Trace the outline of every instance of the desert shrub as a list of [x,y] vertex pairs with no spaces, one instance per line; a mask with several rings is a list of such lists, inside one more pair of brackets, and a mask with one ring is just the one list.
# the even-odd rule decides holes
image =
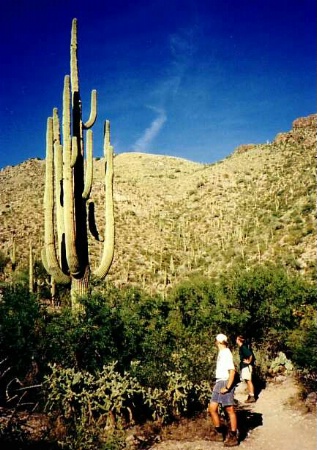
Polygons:
[[[280,351],[286,352],[288,359],[294,357],[302,368],[308,365],[309,356],[305,357],[301,356],[301,346],[293,343],[299,329],[306,328],[313,334],[314,327],[307,326],[307,321],[312,315],[309,309],[316,306],[316,287],[298,276],[289,274],[283,269],[272,265],[259,265],[248,271],[236,268],[221,277],[218,283],[207,279],[195,278],[179,285],[170,293],[170,308],[169,325],[174,331],[176,345],[174,353],[178,363],[177,368],[188,375],[191,380],[210,378],[213,371],[216,351],[213,344],[215,335],[221,331],[229,336],[231,345],[235,347],[235,338],[237,334],[243,334],[247,336],[261,357],[257,363],[259,376],[264,376],[272,361]],[[315,359],[311,358],[312,363],[309,370],[312,370]],[[294,339],[290,345],[292,335]],[[307,359],[305,365],[303,359]]]
[[22,287],[28,287],[29,281],[29,271],[28,267],[25,267],[18,265],[12,273],[11,278],[12,276],[12,281],[13,285],[19,285]]
[[28,388],[24,390],[25,386],[33,386],[39,383],[39,373],[38,362],[40,358],[39,349],[39,343],[41,339],[42,317],[39,306],[34,296],[29,293],[27,289],[20,285],[12,286],[8,286],[1,288],[0,302],[0,405],[4,406],[24,408],[30,408],[38,402],[35,398],[38,393],[38,389],[34,389]]
[[0,359],[2,360],[7,358],[8,364],[13,367],[16,375],[25,374],[33,358],[38,358],[37,350],[39,347],[39,341],[41,337],[40,331],[42,327],[42,316],[39,305],[34,295],[30,294],[26,288],[20,285],[11,286],[7,285],[1,289],[0,306]]
[[65,367],[74,367],[78,369],[88,370],[92,372],[101,369],[103,365],[117,358],[119,348],[121,339],[121,325],[117,313],[116,308],[111,307],[107,301],[101,294],[96,294],[81,300],[85,308],[78,314],[73,314],[69,307],[64,307],[61,312],[54,313],[47,316],[47,321],[45,331],[45,339],[43,343],[43,354],[47,362],[60,364]]
[[175,347],[175,339],[173,331],[168,327],[170,307],[167,301],[160,296],[151,296],[137,289],[126,289],[121,299],[121,303],[118,307],[118,311],[122,325],[121,332],[122,339],[120,343],[118,358],[119,367],[126,369],[130,368],[131,361],[138,362],[137,371],[138,379],[144,384],[159,387],[163,382],[162,371],[171,369],[171,356],[172,352]]
[[217,294],[215,286],[208,279],[202,278],[194,278],[176,286],[170,295],[170,302],[179,314],[180,326],[184,329],[190,329],[194,332],[203,328],[205,329],[211,326],[211,317],[213,312],[216,316],[216,298]]
[[75,338],[77,331],[78,322],[68,307],[64,307],[61,311],[51,312],[45,317],[45,329],[43,335],[42,347],[41,352],[43,361],[47,363],[57,363],[62,365],[65,367],[78,367],[77,354],[77,350],[78,344]]
[[[178,372],[187,376],[191,382],[196,383],[206,379],[210,380],[210,375],[214,368],[214,358],[216,349],[211,344],[210,340],[213,335],[214,318],[218,317],[215,288],[211,282],[205,279],[195,279],[176,286],[167,299],[157,296],[150,296],[135,289],[128,291],[119,308],[122,325],[122,334],[124,338],[122,355],[117,355],[122,367],[128,367],[131,361],[136,361],[140,363],[137,367],[137,378],[145,385],[160,388],[165,388],[166,384],[165,372]],[[212,354],[212,358],[207,358],[208,354]],[[214,328],[216,332],[217,323]]]
[[297,308],[304,304],[313,304],[315,296],[316,289],[304,280],[298,276],[287,274],[285,270],[272,265],[266,266],[261,265],[253,268],[248,271],[231,273],[221,280],[222,289],[229,302],[244,316],[243,322],[238,324],[236,331],[245,335],[259,344],[270,344],[270,350],[273,354],[279,351],[289,351],[287,344],[287,338],[290,332],[298,327],[300,321],[296,314]]
[[45,333],[42,352],[46,361],[60,364],[64,367],[73,367],[94,373],[110,362],[117,361],[117,365],[120,371],[128,370],[133,362],[139,362],[138,373],[138,378],[145,383],[158,385],[162,372],[162,368],[169,369],[170,355],[174,347],[172,334],[167,326],[169,309],[166,301],[159,297],[151,297],[140,290],[128,288],[120,291],[111,286],[82,300],[84,307],[79,314],[73,315],[70,309],[66,307],[60,311],[47,315]]
[[317,333],[316,310],[315,305],[302,305],[301,310],[296,311],[300,318],[300,322],[298,327],[290,332],[287,341],[288,348],[290,349],[292,359],[298,370],[299,377],[307,391],[316,391],[317,387]]
[[[214,344],[215,335],[220,332],[227,334],[234,349],[236,335],[242,333],[249,337],[256,352],[258,370],[266,372],[276,355],[281,351],[294,363],[306,380],[311,379],[316,367],[316,325],[314,314],[316,303],[316,288],[297,276],[293,276],[274,266],[258,266],[247,271],[236,269],[222,276],[218,281],[195,277],[179,284],[172,289],[167,298],[149,294],[135,288],[118,289],[109,285],[96,285],[96,293],[82,300],[84,307],[81,312],[74,315],[67,306],[53,313],[41,308],[33,295],[20,285],[3,289],[0,305],[0,356],[4,358],[8,356],[21,373],[35,356],[43,377],[49,363],[80,373],[88,372],[93,380],[94,390],[104,367],[116,363],[116,370],[122,378],[128,373],[142,389],[134,399],[135,405],[143,404],[143,415],[148,416],[155,415],[161,418],[184,414],[202,401],[197,399],[198,386],[213,380],[217,350]],[[76,426],[81,427],[86,419],[85,413],[85,419],[76,421]],[[82,433],[79,427],[76,432],[78,436]],[[170,384],[174,376],[174,388]]]
[[[198,382],[204,379],[208,373],[208,380],[210,377],[212,363],[206,356],[210,350],[210,336],[212,336],[212,323],[211,318],[212,312],[215,312],[215,298],[214,287],[208,280],[197,278],[181,283],[172,290],[166,304],[167,312],[165,323],[162,328],[165,339],[163,342],[167,342],[168,347],[165,351],[163,366],[165,370],[179,372],[187,376],[193,382]],[[162,355],[163,352],[160,344],[159,349]],[[151,342],[146,339],[147,345]],[[157,341],[161,338],[158,334]]]
[[171,305],[170,324],[176,335],[176,346],[173,354],[176,364],[176,368],[187,375],[192,381],[197,382],[204,380],[212,380],[214,373],[217,350],[214,343],[216,334],[220,332],[224,332],[233,338],[236,331],[244,317],[243,314],[238,314],[238,311],[234,304],[228,300],[219,287],[214,281],[206,278],[195,278],[177,285],[171,293],[170,299]]

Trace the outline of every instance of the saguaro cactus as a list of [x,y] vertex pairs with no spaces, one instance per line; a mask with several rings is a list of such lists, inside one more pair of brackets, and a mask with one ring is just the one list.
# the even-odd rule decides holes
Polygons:
[[32,293],[34,292],[34,265],[33,250],[32,243],[30,240],[29,247],[29,292]]
[[[45,232],[43,255],[43,264],[56,283],[71,283],[71,291],[72,305],[76,307],[78,297],[86,294],[88,290],[90,271],[88,248],[87,213],[87,201],[90,195],[93,177],[93,134],[91,128],[96,121],[97,98],[95,89],[91,94],[91,109],[90,116],[87,122],[82,122],[82,106],[80,96],[78,74],[77,43],[77,20],[73,18],[71,35],[70,56],[70,76],[66,75],[64,81],[62,127],[61,129],[58,111],[55,107],[52,116],[47,119],[46,148],[46,164],[44,206]],[[99,266],[95,272],[96,277],[104,278],[108,272],[112,262],[114,253],[113,169],[113,148],[110,144],[110,123],[106,120],[104,130],[105,190],[105,231],[103,255]]]

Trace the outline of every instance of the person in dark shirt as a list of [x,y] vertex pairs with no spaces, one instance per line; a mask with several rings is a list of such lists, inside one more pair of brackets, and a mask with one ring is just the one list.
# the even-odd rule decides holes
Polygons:
[[252,376],[254,360],[254,355],[251,349],[246,345],[244,336],[239,335],[236,339],[236,342],[239,347],[240,365],[240,372],[241,380],[245,381],[247,385],[248,391],[248,398],[246,399],[246,403],[251,403],[255,402],[254,387],[252,380]]

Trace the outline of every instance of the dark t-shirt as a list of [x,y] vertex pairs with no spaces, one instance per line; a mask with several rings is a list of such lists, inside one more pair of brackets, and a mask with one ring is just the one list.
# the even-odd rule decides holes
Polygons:
[[[253,357],[253,353],[252,350],[247,347],[247,346],[243,344],[243,345],[239,347],[240,365],[240,369],[241,369],[248,366],[249,365],[248,363],[244,363],[243,360],[250,357],[252,355]],[[251,362],[252,365],[253,361],[253,359]]]

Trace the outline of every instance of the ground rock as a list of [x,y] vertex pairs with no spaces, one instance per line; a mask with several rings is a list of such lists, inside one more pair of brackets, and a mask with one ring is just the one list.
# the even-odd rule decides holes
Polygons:
[[316,412],[317,394],[316,392],[311,392],[306,398],[305,403],[306,408],[307,406],[308,411],[315,412]]

